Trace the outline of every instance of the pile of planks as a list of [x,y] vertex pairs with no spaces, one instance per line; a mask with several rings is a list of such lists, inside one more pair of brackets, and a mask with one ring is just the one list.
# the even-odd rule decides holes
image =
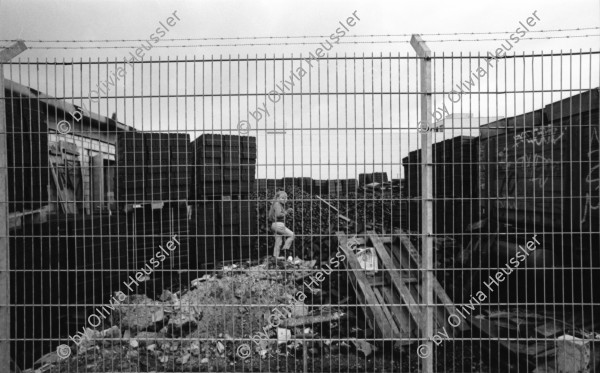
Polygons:
[[[359,244],[374,248],[377,255],[379,270],[375,274],[362,268],[345,232],[337,232],[340,247],[346,256],[345,265],[348,271],[348,276],[363,310],[375,332],[375,338],[392,339],[399,345],[414,343],[419,336],[419,330],[424,331],[426,324],[423,301],[424,294],[420,255],[406,234],[397,229],[392,236],[381,237],[373,231],[368,231],[364,237],[354,239]],[[435,333],[445,327],[446,332],[454,333],[469,330],[465,322],[454,328],[449,325],[447,319],[450,314],[456,314],[456,308],[440,284],[434,277],[433,286],[435,301],[433,332]]]
[[191,195],[193,199],[201,200],[214,197],[238,195],[247,196],[255,187],[257,148],[256,137],[244,136],[236,136],[212,134],[203,134],[191,143],[193,156]]
[[118,200],[125,206],[137,203],[187,200],[189,179],[188,170],[190,141],[188,134],[172,133],[125,132],[117,134],[116,153],[117,166],[115,178]]

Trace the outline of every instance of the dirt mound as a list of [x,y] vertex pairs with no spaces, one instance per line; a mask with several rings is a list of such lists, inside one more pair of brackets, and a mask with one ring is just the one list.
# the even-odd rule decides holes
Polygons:
[[295,290],[293,286],[288,284],[283,284],[269,278],[273,271],[268,269],[263,265],[229,276],[225,276],[219,279],[213,278],[207,281],[200,282],[197,287],[181,297],[181,309],[185,310],[191,308],[201,314],[201,318],[197,323],[197,330],[187,337],[194,338],[205,338],[214,337],[220,334],[226,334],[235,338],[246,336],[260,329],[264,323],[265,317],[279,304],[285,302],[287,296],[293,295]]

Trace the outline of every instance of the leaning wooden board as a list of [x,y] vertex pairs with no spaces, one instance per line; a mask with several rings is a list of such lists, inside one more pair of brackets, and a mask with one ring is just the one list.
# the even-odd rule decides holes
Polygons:
[[[420,318],[420,308],[415,302],[407,288],[400,292],[394,287],[400,284],[416,284],[418,279],[410,277],[405,273],[394,271],[393,263],[389,268],[387,262],[384,268],[379,270],[377,274],[373,276],[361,267],[357,258],[352,249],[347,246],[348,238],[342,231],[337,233],[341,248],[346,256],[345,265],[348,270],[348,276],[363,310],[375,332],[377,338],[393,339],[399,345],[409,344],[416,341],[418,336],[418,325],[411,316],[412,311],[415,318]],[[382,263],[381,255],[389,260],[389,254],[381,252],[383,240],[378,237],[374,239],[378,246],[376,250],[379,262]],[[363,238],[357,238],[356,242],[360,244],[374,245],[371,241],[371,236]],[[402,301],[407,298],[407,303]],[[388,238],[386,242],[392,242]]]
[[[401,264],[403,269],[414,268],[420,268],[421,262],[421,257],[417,250],[410,241],[409,237],[397,228],[394,232],[400,242],[401,252],[408,253],[409,262],[405,259]],[[457,310],[452,301],[436,278],[434,276],[432,283],[434,295],[442,304],[446,312],[440,312],[445,315],[445,320],[440,323],[440,327],[447,324],[447,317],[451,314],[459,315],[458,314]],[[462,322],[456,327],[461,331],[466,331],[470,329],[467,324]],[[438,309],[438,314],[440,313]]]
[[348,247],[348,237],[342,232],[338,232],[337,234],[341,249],[346,257],[345,264],[347,269],[349,269],[349,278],[352,285],[356,292],[357,297],[363,307],[366,316],[372,320],[376,338],[395,339],[402,337],[401,333],[395,323],[390,321],[390,315],[384,311],[381,302],[381,296],[378,291],[379,296],[375,294],[375,290],[369,279],[367,278],[366,271],[362,269],[352,249]]
[[[402,232],[394,232],[396,237],[400,236],[399,245],[390,247],[383,244],[393,240],[380,238],[375,232],[369,231],[364,238],[357,238],[357,242],[375,248],[380,269],[375,276],[367,276],[367,271],[362,269],[357,258],[352,249],[347,246],[348,238],[342,231],[337,233],[340,245],[347,258],[345,262],[350,282],[356,292],[358,300],[362,305],[362,309],[372,322],[372,326],[376,333],[384,338],[392,338],[401,344],[409,344],[418,340],[420,330],[424,330],[425,324],[421,293],[421,285],[420,256],[408,239]],[[445,326],[449,332],[447,317],[456,310],[451,301],[439,283],[434,281],[434,293],[441,304],[436,305],[434,316],[434,333]],[[467,325],[461,325],[458,329],[462,331],[470,329]]]

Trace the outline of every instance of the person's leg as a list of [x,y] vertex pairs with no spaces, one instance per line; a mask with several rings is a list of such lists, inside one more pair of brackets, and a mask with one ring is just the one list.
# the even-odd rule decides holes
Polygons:
[[274,247],[273,256],[278,259],[280,252],[280,248],[282,244],[282,237],[278,232],[279,228],[277,224],[278,223],[273,223],[271,229],[274,231],[275,235],[275,243]]
[[282,244],[283,238],[282,240],[282,236],[276,233],[275,236],[275,245],[273,253],[273,255],[275,258],[279,258],[280,256],[280,248]]
[[279,233],[283,236],[289,237],[286,240],[284,245],[283,248],[284,251],[289,249],[291,246],[294,240],[294,233],[289,229],[285,227],[284,228],[283,233]]

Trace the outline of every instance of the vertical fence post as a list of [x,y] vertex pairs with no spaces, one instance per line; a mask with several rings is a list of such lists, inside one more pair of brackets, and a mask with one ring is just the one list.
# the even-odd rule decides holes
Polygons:
[[[419,35],[412,35],[411,44],[421,59],[420,64],[421,77],[420,90],[422,95],[420,120],[427,125],[427,131],[422,131],[421,158],[422,234],[422,259],[421,268],[423,272],[423,279],[425,311],[425,325],[423,338],[427,338],[424,344],[431,353],[423,359],[423,372],[429,373],[434,371],[433,344],[429,338],[433,335],[433,275],[433,221],[432,176],[431,168],[432,164],[432,125],[429,121],[432,112],[431,103],[431,51]],[[423,128],[419,123],[417,129]]]
[[6,48],[0,51],[0,367],[4,367],[7,369],[11,366],[10,345],[10,277],[9,271],[10,265],[8,232],[9,234],[8,198],[8,169],[7,136],[5,101],[5,92],[3,68],[3,62],[7,62],[19,54],[27,48],[21,40]]

